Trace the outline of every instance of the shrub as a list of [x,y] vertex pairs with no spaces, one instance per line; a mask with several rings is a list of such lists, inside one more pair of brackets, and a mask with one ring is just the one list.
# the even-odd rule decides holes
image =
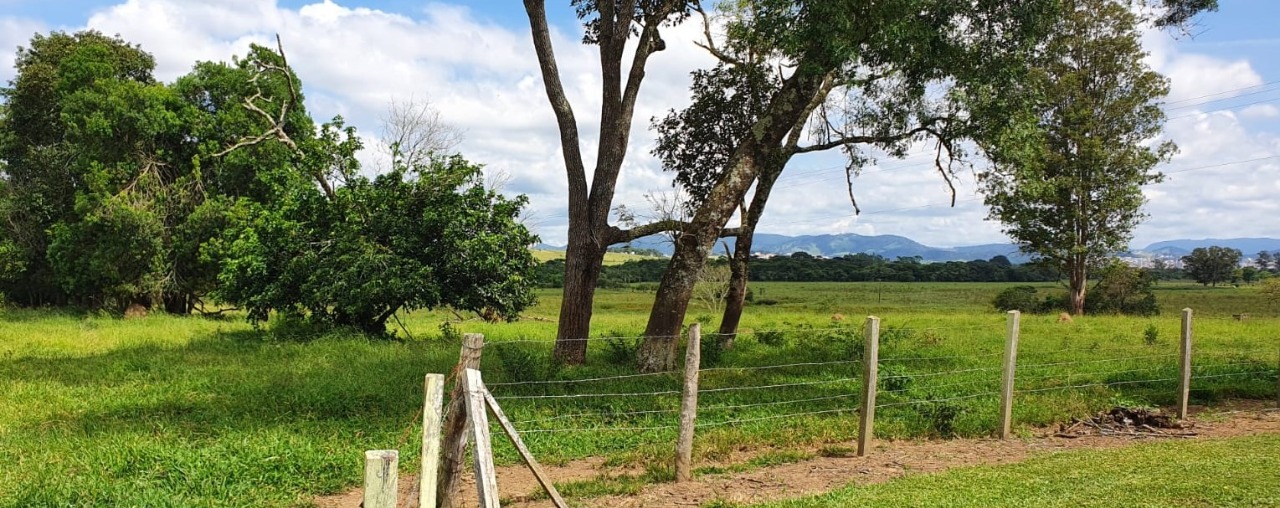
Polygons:
[[1153,292],[1154,279],[1148,272],[1114,261],[1101,271],[1099,280],[1085,300],[1086,313],[1106,313],[1148,316],[1159,314],[1159,307]]
[[616,331],[611,331],[608,338],[605,339],[605,359],[607,363],[615,365],[633,365],[636,360],[636,354],[640,343],[639,339],[626,337],[624,334]]
[[1039,299],[1036,288],[1029,286],[1017,286],[1008,288],[998,293],[993,302],[993,306],[998,310],[1006,312],[1013,310],[1030,313],[1041,312],[1045,305]]
[[777,330],[763,330],[765,331],[760,331],[755,334],[756,339],[760,344],[771,347],[778,347],[783,346],[786,342],[786,338],[784,332]]

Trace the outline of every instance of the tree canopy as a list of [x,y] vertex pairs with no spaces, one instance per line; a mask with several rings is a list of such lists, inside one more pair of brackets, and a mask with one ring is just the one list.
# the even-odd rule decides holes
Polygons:
[[537,240],[516,219],[526,199],[508,199],[485,187],[480,167],[458,157],[449,158],[422,150],[397,154],[395,168],[374,178],[362,174],[355,153],[361,148],[358,136],[339,119],[318,127],[306,112],[301,83],[288,64],[283,49],[253,45],[248,54],[229,63],[202,62],[171,84],[157,82],[151,74],[155,60],[140,48],[115,37],[89,32],[38,35],[18,53],[16,78],[0,94],[6,100],[0,114],[0,290],[10,302],[25,305],[75,305],[119,311],[128,306],[161,304],[170,312],[187,313],[201,306],[206,295],[247,309],[251,319],[264,320],[271,311],[302,313],[317,321],[382,333],[388,316],[400,309],[446,306],[510,318],[533,301],[526,275],[534,262],[526,247]]
[[1215,286],[1219,283],[1231,281],[1233,273],[1239,265],[1242,257],[1241,250],[1218,246],[1212,246],[1205,248],[1197,248],[1182,258],[1185,273],[1198,283]]
[[1022,246],[1022,250],[1058,266],[1068,278],[1072,312],[1083,314],[1089,267],[1100,267],[1108,257],[1127,248],[1134,227],[1144,218],[1142,186],[1161,181],[1162,175],[1153,168],[1170,157],[1176,148],[1170,141],[1151,143],[1160,136],[1165,116],[1158,102],[1168,91],[1168,81],[1142,62],[1146,54],[1139,43],[1138,19],[1127,6],[1115,0],[1065,0],[1064,11],[1020,88],[1002,90],[998,102],[1008,105],[1010,94],[1028,98],[1011,111],[1014,120],[997,126],[1004,131],[981,139],[992,166],[979,176],[991,217],[1003,223],[1005,232]]

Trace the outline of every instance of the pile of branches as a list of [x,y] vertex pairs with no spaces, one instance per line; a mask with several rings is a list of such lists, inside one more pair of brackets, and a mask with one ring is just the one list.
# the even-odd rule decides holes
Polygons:
[[1136,408],[1116,407],[1087,418],[1073,418],[1070,424],[1061,424],[1055,437],[1074,438],[1091,435],[1106,436],[1130,436],[1135,438],[1156,437],[1172,437],[1183,438],[1197,436],[1195,432],[1188,430],[1193,427],[1192,423],[1179,421],[1157,409],[1149,408]]

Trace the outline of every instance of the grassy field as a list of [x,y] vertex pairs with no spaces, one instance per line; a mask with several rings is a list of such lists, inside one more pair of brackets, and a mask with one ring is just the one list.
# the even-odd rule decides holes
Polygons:
[[[233,316],[222,319],[153,316],[138,320],[45,311],[0,310],[0,463],[15,465],[0,470],[0,506],[304,506],[312,496],[347,489],[359,480],[361,452],[367,449],[400,448],[402,464],[413,464],[422,373],[449,371],[457,358],[457,339],[442,339],[441,324],[456,318],[448,312],[414,312],[400,317],[402,341],[373,341],[341,333],[315,337],[287,326],[252,327]],[[883,319],[879,436],[906,437],[989,434],[995,426],[999,357],[1006,319],[987,303],[1003,284],[793,284],[757,284],[736,348],[705,352],[696,460],[725,460],[735,449],[768,445],[781,450],[854,437],[861,317],[874,313]],[[1156,318],[1089,317],[1061,325],[1050,316],[1024,316],[1016,417],[1021,431],[1114,404],[1170,404],[1172,396],[1179,308],[1196,308],[1196,381],[1192,399],[1200,404],[1226,397],[1273,398],[1280,345],[1280,309],[1266,304],[1254,288],[1215,288],[1166,283],[1158,292],[1165,312]],[[541,460],[554,463],[592,456],[645,468],[650,480],[670,478],[669,458],[678,404],[676,374],[596,381],[587,379],[633,374],[628,356],[647,316],[652,293],[623,290],[599,291],[587,367],[558,368],[547,360],[559,304],[555,291],[542,292],[541,303],[516,323],[453,322],[450,330],[485,333],[489,342],[482,367],[487,381]],[[714,327],[717,315],[695,305],[689,316]],[[510,448],[498,449],[499,461],[514,462]],[[587,397],[583,394],[637,394]]]

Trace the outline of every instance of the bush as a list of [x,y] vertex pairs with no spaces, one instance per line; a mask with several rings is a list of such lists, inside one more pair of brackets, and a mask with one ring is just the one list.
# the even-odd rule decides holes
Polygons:
[[1153,291],[1154,279],[1149,272],[1128,266],[1116,260],[1100,271],[1100,280],[1086,297],[1085,304],[1085,311],[1090,314],[1103,313],[1148,316],[1159,314],[1159,307]]
[[993,306],[998,310],[1005,312],[1015,310],[1028,313],[1041,312],[1045,309],[1045,303],[1040,301],[1036,288],[1029,286],[1018,286],[1005,289],[998,294],[993,301]]
[[614,365],[625,366],[634,365],[638,348],[640,343],[640,339],[626,337],[622,332],[612,331],[609,337],[605,339],[605,359],[607,363]]
[[758,332],[755,334],[757,342],[763,345],[771,347],[778,347],[783,346],[786,342],[786,338],[784,332],[777,330],[764,330]]

